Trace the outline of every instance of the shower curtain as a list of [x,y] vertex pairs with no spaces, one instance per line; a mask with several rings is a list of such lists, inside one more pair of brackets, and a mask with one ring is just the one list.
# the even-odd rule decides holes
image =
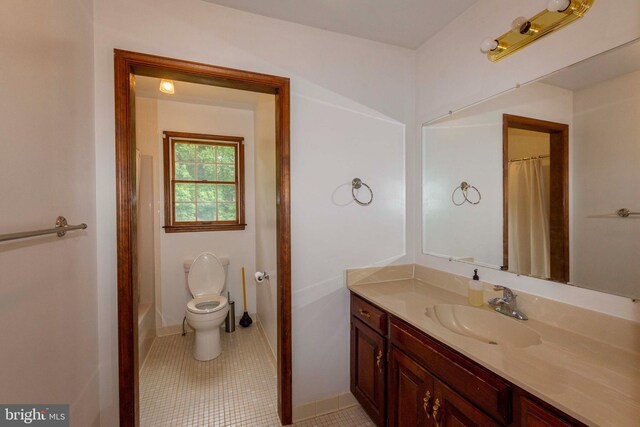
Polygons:
[[509,163],[508,176],[508,204],[509,270],[518,274],[527,275],[543,278],[550,278],[550,244],[549,221],[549,208],[547,204],[547,190],[540,158]]

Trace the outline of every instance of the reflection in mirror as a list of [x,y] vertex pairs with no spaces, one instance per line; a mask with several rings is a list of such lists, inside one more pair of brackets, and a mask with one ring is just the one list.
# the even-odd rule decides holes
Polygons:
[[562,282],[569,282],[568,178],[568,146],[569,126],[564,124],[505,114],[503,118],[503,178],[504,210],[503,227],[504,245],[503,269],[519,274]]
[[[640,210],[640,43],[636,42],[594,57],[545,78],[428,124],[423,129],[423,252],[457,261],[467,262],[635,298],[640,297],[640,216],[621,217],[615,213],[623,207],[634,213]],[[462,181],[474,186],[483,195],[479,204],[457,204],[454,193]]]

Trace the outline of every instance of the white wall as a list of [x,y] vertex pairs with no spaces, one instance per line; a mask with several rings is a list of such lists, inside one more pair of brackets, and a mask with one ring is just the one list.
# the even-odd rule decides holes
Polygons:
[[640,283],[640,263],[629,262],[633,254],[640,254],[640,239],[630,237],[640,235],[640,222],[635,218],[601,218],[623,207],[637,210],[640,193],[638,185],[638,166],[640,162],[640,128],[637,121],[640,116],[640,70],[575,92],[574,143],[572,155],[574,162],[574,181],[581,184],[574,187],[574,210],[573,223],[574,244],[572,248],[571,281],[587,287],[605,287],[620,295],[637,296]]
[[0,93],[2,93],[0,131],[2,135],[0,163],[0,234],[53,227],[57,215],[64,215],[71,224],[86,222],[89,229],[70,233],[61,239],[54,235],[0,244],[0,323],[2,327],[2,345],[0,349],[0,401],[4,403],[69,403],[71,426],[99,426],[98,387],[96,249],[94,129],[92,1],[70,0],[51,2],[13,0],[2,2],[3,23],[0,27]]
[[[510,114],[563,123],[571,125],[573,113],[573,95],[571,91],[539,83],[535,83],[510,92],[476,106],[469,108],[423,128],[423,224],[422,228],[423,244],[422,252],[457,257],[473,257],[476,262],[499,268],[503,263],[503,195],[502,191],[503,169],[503,114]],[[452,202],[452,190],[463,181],[476,186],[483,197],[478,205],[464,204],[456,207]],[[474,190],[469,189],[469,198],[473,201],[477,200]],[[462,199],[461,190],[454,197],[458,204]]]
[[[97,0],[95,9],[96,153],[100,161],[96,174],[98,191],[100,323],[104,326],[100,336],[103,391],[101,401],[105,423],[113,423],[117,410],[115,190],[114,160],[113,49],[118,48],[291,77],[292,82],[291,129],[293,292],[293,397],[295,405],[339,394],[349,389],[349,347],[348,296],[343,277],[344,268],[407,261],[405,239],[411,246],[413,237],[405,228],[406,207],[415,202],[405,196],[417,183],[406,186],[405,176],[413,169],[413,162],[405,169],[404,141],[414,141],[415,55],[412,51],[249,14],[195,0]],[[350,195],[349,181],[357,175],[374,188],[376,200],[368,209],[348,203]]]
[[[613,2],[598,2],[584,18],[554,33],[497,63],[490,62],[479,51],[479,44],[484,37],[503,34],[515,16],[532,16],[544,8],[547,1],[514,2],[507,0],[486,0],[478,2],[423,45],[418,51],[418,92],[417,113],[418,123],[423,123],[511,88],[518,84],[533,80],[561,68],[634,39],[640,36],[640,1],[624,0]],[[629,300],[602,293],[552,283],[488,269],[481,269],[482,277],[489,282],[498,283],[528,292],[626,318],[640,319],[640,308]],[[421,254],[421,249],[417,243],[415,249],[417,263],[467,276],[471,271],[471,266]],[[420,166],[416,165],[416,181],[422,176]],[[419,218],[413,225],[415,230],[422,230]],[[415,198],[421,198],[420,190],[416,189]]]
[[[255,125],[255,178],[256,194],[255,199],[256,221],[256,271],[265,271],[270,275],[270,279],[256,285],[256,304],[259,320],[273,354],[277,356],[277,285],[278,281],[277,258],[277,226],[276,183],[275,105],[275,97],[271,95],[261,95],[254,111]],[[252,285],[256,282],[250,279]]]
[[[253,111],[247,110],[143,98],[137,98],[136,111],[140,130],[136,133],[141,146],[152,145],[155,164],[162,165],[163,150],[162,131],[172,131],[237,136],[244,137],[245,163],[245,216],[247,226],[245,230],[230,231],[176,233],[165,233],[161,228],[164,223],[164,192],[159,190],[157,207],[159,214],[156,230],[160,243],[160,262],[161,279],[157,297],[159,301],[159,322],[156,328],[181,325],[187,303],[192,297],[188,288],[183,265],[185,260],[193,260],[198,254],[207,251],[230,259],[227,277],[227,288],[236,304],[236,313],[239,317],[243,313],[242,297],[241,267],[245,266],[248,277],[247,290],[248,311],[253,314],[256,310],[254,281],[250,279],[255,265],[254,150],[254,122]],[[155,176],[156,188],[163,188],[164,171],[159,166]],[[147,123],[155,123],[157,128],[153,129]]]

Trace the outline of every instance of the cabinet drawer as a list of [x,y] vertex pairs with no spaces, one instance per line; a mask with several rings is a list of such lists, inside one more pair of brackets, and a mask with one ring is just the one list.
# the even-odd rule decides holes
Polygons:
[[392,317],[390,324],[390,342],[419,361],[427,369],[465,398],[505,425],[511,423],[512,388],[510,384],[501,380],[497,376],[436,341],[427,335],[398,319]]
[[381,310],[354,294],[352,294],[351,301],[351,311],[352,315],[372,328],[382,335],[387,336],[387,314]]

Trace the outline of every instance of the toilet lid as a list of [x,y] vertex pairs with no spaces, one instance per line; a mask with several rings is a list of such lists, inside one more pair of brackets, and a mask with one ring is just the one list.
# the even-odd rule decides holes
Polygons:
[[201,254],[195,259],[190,268],[188,278],[188,285],[192,295],[196,297],[204,295],[219,295],[224,286],[226,276],[224,268],[218,258],[212,253],[205,252]]

